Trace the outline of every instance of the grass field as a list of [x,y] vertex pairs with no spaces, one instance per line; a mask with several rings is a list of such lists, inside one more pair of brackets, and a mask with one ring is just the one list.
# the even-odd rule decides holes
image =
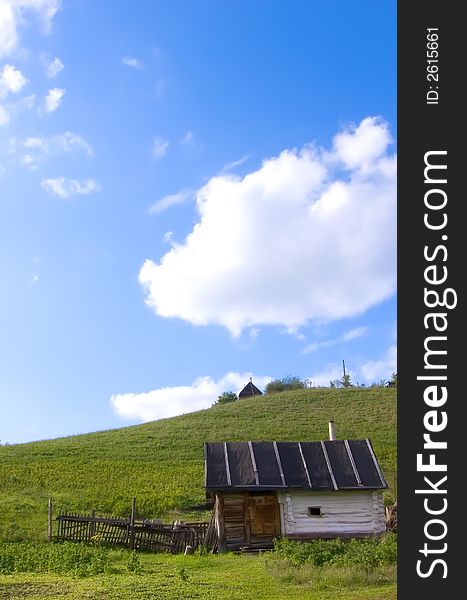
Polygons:
[[55,513],[65,510],[124,516],[129,514],[133,495],[137,500],[137,516],[147,518],[205,520],[208,515],[193,511],[190,507],[204,501],[204,468],[203,441],[230,440],[319,440],[328,438],[327,422],[332,419],[336,422],[338,438],[370,438],[391,488],[387,495],[395,496],[396,437],[396,390],[391,388],[345,389],[317,388],[259,396],[168,419],[125,428],[18,445],[0,447],[0,540],[42,540],[46,538],[47,505],[48,497],[53,499]]
[[31,597],[35,600],[62,598],[73,600],[88,598],[108,600],[113,599],[141,600],[145,599],[222,600],[332,600],[396,600],[395,565],[378,566],[370,571],[360,567],[347,568],[317,567],[310,565],[292,567],[273,553],[264,553],[259,556],[229,554],[225,555],[186,556],[182,555],[138,554],[135,562],[129,550],[111,550],[105,572],[94,575],[80,576],[70,574],[17,572],[0,576],[0,598],[12,600]]

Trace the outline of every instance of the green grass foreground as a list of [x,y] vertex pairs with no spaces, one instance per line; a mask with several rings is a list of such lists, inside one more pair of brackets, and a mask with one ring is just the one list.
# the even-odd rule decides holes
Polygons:
[[385,495],[390,499],[395,496],[396,452],[396,388],[352,388],[346,389],[314,388],[260,396],[210,408],[206,410],[135,426],[38,442],[0,447],[0,541],[45,540],[47,528],[47,500],[52,497],[55,515],[65,510],[88,514],[93,510],[102,515],[129,516],[132,496],[136,497],[137,517],[148,518],[206,520],[209,514],[192,511],[191,507],[205,500],[203,445],[205,441],[240,440],[313,440],[328,439],[328,420],[336,421],[338,438],[370,438],[391,488]]
[[[0,563],[8,570],[8,551],[14,552],[19,571],[0,575],[0,598],[12,600],[32,597],[36,600],[55,598],[65,598],[69,600],[90,598],[139,600],[156,598],[160,599],[265,600],[329,600],[337,598],[341,600],[396,600],[396,569],[394,564],[383,564],[369,569],[362,566],[316,566],[306,561],[300,565],[295,565],[275,552],[265,552],[258,556],[229,554],[192,556],[133,553],[127,550],[112,550],[97,548],[86,549],[79,545],[55,545],[50,551],[46,545],[21,544],[21,549],[14,543],[0,546]],[[42,568],[53,572],[33,573],[24,570],[34,566],[38,560]]]

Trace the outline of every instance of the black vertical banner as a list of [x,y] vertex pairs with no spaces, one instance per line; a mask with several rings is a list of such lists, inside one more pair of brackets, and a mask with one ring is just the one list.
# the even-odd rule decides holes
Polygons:
[[467,271],[461,264],[467,260],[467,235],[463,230],[463,208],[467,203],[467,196],[460,183],[467,171],[467,146],[464,116],[467,104],[461,102],[467,76],[464,62],[466,34],[459,3],[428,0],[420,3],[398,2],[398,464],[398,599],[420,598],[424,600],[464,597],[465,591],[461,577],[464,560],[463,544],[465,539],[467,516],[465,501],[467,432],[462,425],[463,406],[467,404],[467,356],[464,295],[461,290]]

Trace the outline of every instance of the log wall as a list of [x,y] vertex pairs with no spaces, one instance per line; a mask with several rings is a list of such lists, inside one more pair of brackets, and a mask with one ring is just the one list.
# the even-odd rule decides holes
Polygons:
[[[335,537],[357,537],[382,534],[385,530],[385,515],[382,490],[349,490],[340,492],[315,492],[311,493],[303,491],[279,492],[279,500],[283,535],[292,538]],[[320,508],[320,516],[310,516],[309,507]]]

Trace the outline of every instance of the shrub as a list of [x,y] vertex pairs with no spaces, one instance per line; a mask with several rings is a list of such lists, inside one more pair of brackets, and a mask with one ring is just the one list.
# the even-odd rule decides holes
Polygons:
[[338,539],[332,539],[328,540],[318,539],[307,542],[289,540],[282,538],[274,541],[275,552],[292,566],[300,566],[304,564],[310,564],[314,566],[323,566],[327,565],[345,567],[352,567],[359,566],[369,570],[377,566],[396,564],[397,557],[397,538],[395,534],[391,533],[378,538],[354,539],[345,542]]
[[279,556],[287,561],[294,566],[298,566],[306,563],[310,563],[316,566],[320,566],[332,562],[333,558],[344,553],[344,542],[338,539],[328,540],[317,539],[307,543],[298,541],[288,540],[283,538],[275,542],[274,547]]
[[137,574],[141,574],[142,572],[142,567],[140,559],[136,552],[137,551],[132,551],[130,558],[127,564],[127,569],[131,572]]
[[219,395],[215,404],[224,404],[237,401],[238,399],[237,394],[231,391],[224,391],[220,396]]
[[75,543],[52,544],[14,543],[0,543],[0,573],[27,572],[65,574],[80,576],[89,576],[104,572],[109,564],[109,550],[104,548],[96,547]]
[[289,375],[281,379],[277,379],[272,381],[267,384],[265,389],[266,393],[280,392],[285,391],[300,389],[306,388],[306,382],[301,380],[299,377]]
[[360,566],[367,570],[380,566],[394,564],[397,559],[397,539],[395,534],[388,534],[380,538],[371,538],[363,540],[350,540],[347,545],[345,555],[335,558],[331,563],[337,566]]

